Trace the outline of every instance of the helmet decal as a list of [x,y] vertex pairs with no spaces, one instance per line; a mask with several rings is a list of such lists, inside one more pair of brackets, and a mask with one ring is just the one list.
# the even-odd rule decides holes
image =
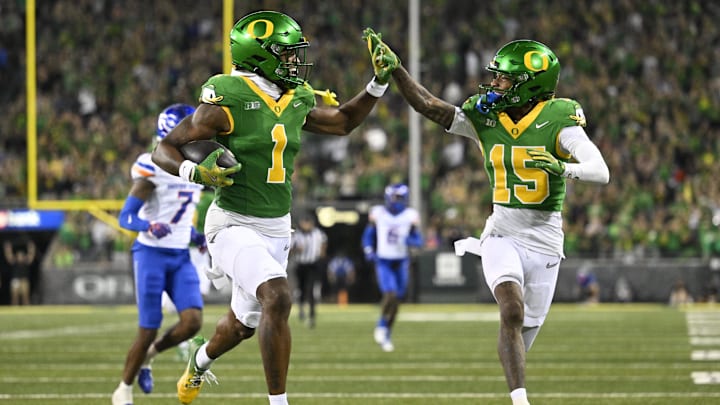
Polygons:
[[[266,19],[257,19],[259,20],[251,21],[247,26],[246,31],[251,38],[256,39],[264,39],[268,37],[273,34],[274,28],[274,24],[270,21]],[[255,26],[259,23],[264,23],[265,28],[264,32],[260,35],[255,34]]]
[[178,103],[169,106],[166,108],[159,114],[157,123],[156,140],[159,141],[168,135],[172,129],[178,125],[185,117],[194,113],[195,108],[186,104]]
[[[534,72],[543,71],[547,70],[549,66],[549,61],[547,55],[538,51],[529,51],[524,56],[524,63],[525,67]],[[538,61],[540,66],[536,67],[538,65]]]

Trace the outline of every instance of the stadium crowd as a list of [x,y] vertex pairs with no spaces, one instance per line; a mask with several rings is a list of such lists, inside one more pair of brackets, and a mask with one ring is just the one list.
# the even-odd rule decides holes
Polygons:
[[[565,216],[566,254],[578,257],[707,257],[720,253],[720,183],[713,177],[720,172],[720,34],[720,4],[703,1],[652,0],[643,2],[620,0],[461,2],[422,0],[420,15],[421,82],[453,104],[478,91],[477,84],[489,82],[490,74],[483,69],[497,47],[516,38],[532,38],[554,48],[563,67],[557,96],[576,99],[583,105],[588,121],[587,131],[607,159],[611,175],[610,185],[602,187],[569,182]],[[44,2],[37,10],[38,165],[39,199],[122,199],[127,193],[127,181],[133,158],[150,146],[158,112],[171,101],[195,104],[203,79],[223,70],[221,2],[167,1],[56,0]],[[295,197],[299,204],[343,200],[374,200],[389,182],[408,180],[408,106],[392,88],[353,136],[325,142],[308,134],[304,151],[296,161]],[[407,4],[371,0],[355,0],[340,2],[266,1],[263,6],[297,16],[311,44],[309,58],[315,65],[309,82],[317,89],[331,88],[343,100],[365,84],[371,74],[361,31],[369,25],[383,32],[383,38],[401,55],[409,55]],[[422,119],[422,174],[423,224],[427,248],[449,248],[456,238],[479,233],[491,207],[487,176],[481,170],[480,154],[470,142],[445,135],[443,128]],[[26,199],[26,123],[24,2],[16,1],[0,5],[0,83],[0,107],[6,118],[0,121],[0,198],[7,204],[22,204]],[[56,264],[61,265],[92,249],[92,221],[86,213],[73,212],[60,234],[61,245]],[[251,11],[244,2],[235,2],[235,16]],[[124,250],[127,246],[119,240],[115,249]]]

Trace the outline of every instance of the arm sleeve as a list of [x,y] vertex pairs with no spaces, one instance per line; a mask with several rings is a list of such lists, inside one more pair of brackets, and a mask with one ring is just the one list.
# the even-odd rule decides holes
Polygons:
[[367,253],[367,249],[369,248],[371,252],[375,250],[376,229],[373,224],[368,224],[364,230],[362,236],[362,246],[365,253]]
[[139,218],[138,214],[140,209],[144,203],[144,201],[134,196],[128,196],[120,213],[118,219],[120,227],[130,230],[140,232],[147,231],[150,225],[148,221]]
[[406,240],[406,242],[408,246],[417,247],[422,247],[423,243],[423,238],[421,233],[416,225],[413,225],[410,230],[409,234]]
[[610,175],[608,167],[600,151],[597,147],[589,138],[582,127],[578,126],[573,126],[564,128],[559,135],[560,146],[577,160],[578,163],[566,163],[564,176],[569,178],[595,183],[608,184]]

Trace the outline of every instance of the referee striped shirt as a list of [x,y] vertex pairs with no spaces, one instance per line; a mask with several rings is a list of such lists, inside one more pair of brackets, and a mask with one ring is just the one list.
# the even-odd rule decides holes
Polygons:
[[292,234],[292,245],[294,249],[297,262],[301,264],[306,264],[313,263],[319,260],[323,253],[323,247],[327,242],[327,236],[323,231],[317,228],[314,228],[307,232],[300,230],[298,230]]

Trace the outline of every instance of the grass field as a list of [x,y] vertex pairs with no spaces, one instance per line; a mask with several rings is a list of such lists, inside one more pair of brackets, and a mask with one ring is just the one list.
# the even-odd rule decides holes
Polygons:
[[[292,405],[329,404],[351,405],[370,404],[511,404],[496,353],[497,314],[494,305],[404,305],[394,332],[395,353],[383,353],[371,338],[378,308],[373,305],[353,305],[343,309],[330,305],[320,306],[317,328],[309,330],[292,315],[293,347],[288,392]],[[605,304],[594,306],[556,304],[528,357],[527,386],[532,404],[659,404],[720,404],[720,307],[696,306],[680,310],[660,305],[621,305]],[[118,383],[125,354],[135,330],[135,307],[0,307],[0,404],[109,404],[111,393]],[[221,385],[206,386],[193,404],[267,404],[263,374],[256,340],[252,338],[216,362],[213,367]],[[184,368],[172,350],[160,355],[154,363],[155,391],[147,396],[135,387],[135,404],[176,404],[175,383]],[[202,333],[210,335],[225,307],[207,307]]]

